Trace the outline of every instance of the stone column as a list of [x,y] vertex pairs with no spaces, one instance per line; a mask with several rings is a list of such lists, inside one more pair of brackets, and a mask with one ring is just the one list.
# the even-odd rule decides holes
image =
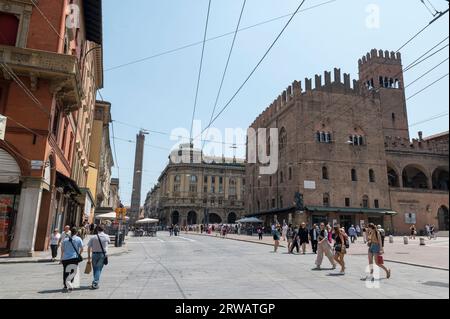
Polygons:
[[26,178],[22,186],[19,206],[14,234],[14,238],[12,242],[10,256],[13,257],[29,257],[33,256],[35,242],[39,216],[43,188],[41,178]]

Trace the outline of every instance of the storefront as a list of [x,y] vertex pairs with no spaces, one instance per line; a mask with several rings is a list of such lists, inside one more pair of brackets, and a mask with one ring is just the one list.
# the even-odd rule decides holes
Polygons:
[[11,242],[13,238],[15,222],[17,215],[20,199],[21,186],[20,181],[21,172],[19,166],[13,157],[9,153],[2,149],[0,149],[0,254],[9,253]]

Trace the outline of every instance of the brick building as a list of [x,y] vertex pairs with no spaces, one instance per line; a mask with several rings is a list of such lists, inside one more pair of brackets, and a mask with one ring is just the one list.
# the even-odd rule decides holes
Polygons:
[[[332,82],[331,72],[325,72],[323,81],[321,75],[316,75],[314,88],[311,79],[305,79],[305,90],[297,80],[283,92],[251,125],[252,130],[276,128],[278,132],[278,145],[269,139],[259,142],[266,152],[279,151],[277,174],[269,175],[260,174],[261,163],[246,163],[247,191],[245,201],[249,215],[263,218],[268,225],[276,220],[297,223],[304,221],[309,224],[321,222],[339,223],[347,228],[351,225],[374,222],[395,233],[406,233],[413,222],[420,230],[427,224],[434,224],[442,231],[448,230],[448,147],[449,137],[448,132],[427,138],[420,137],[410,140],[401,58],[400,54],[375,49],[359,60],[359,79],[351,82],[349,74],[344,74],[342,81],[340,69],[334,69],[334,78]],[[294,199],[303,196],[303,206]]]
[[0,0],[0,114],[7,117],[6,139],[0,142],[0,252],[10,252],[10,256],[30,256],[35,251],[45,250],[48,246],[48,239],[52,228],[60,228],[65,224],[80,225],[94,198],[86,188],[90,147],[89,138],[91,132],[97,89],[103,86],[101,0],[84,1],[80,0],[55,1],[51,0]]
[[144,210],[147,217],[160,219],[160,224],[165,226],[175,224],[182,226],[206,223],[214,224],[227,223],[233,223],[244,214],[244,204],[245,168],[243,160],[232,158],[203,157],[200,150],[192,149],[192,161],[172,161],[177,157],[177,153],[190,148],[189,144],[180,146],[180,150],[171,153],[171,160],[159,177],[157,186],[148,193],[145,203]]

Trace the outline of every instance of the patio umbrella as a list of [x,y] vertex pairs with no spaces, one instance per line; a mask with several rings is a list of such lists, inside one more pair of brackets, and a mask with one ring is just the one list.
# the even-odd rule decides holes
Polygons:
[[[106,219],[115,220],[116,218],[116,214],[115,212],[111,212],[109,213],[104,214],[96,216],[95,217],[95,218],[100,219]],[[126,216],[125,219],[127,220],[130,218]]]
[[263,223],[264,221],[259,219],[255,217],[252,217],[248,218],[244,218],[236,221],[236,223]]
[[159,222],[159,220],[157,219],[156,219],[147,218],[143,219],[136,221],[136,224],[154,224]]

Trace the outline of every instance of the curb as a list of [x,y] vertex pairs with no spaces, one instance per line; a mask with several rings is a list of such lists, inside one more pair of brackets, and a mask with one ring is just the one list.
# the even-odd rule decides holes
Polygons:
[[[8,260],[2,261],[2,258],[0,258],[0,266],[3,264],[22,264],[39,263],[56,263],[56,261],[54,262],[50,259],[46,259],[44,258],[31,260],[27,259],[20,260],[20,258],[16,258],[15,260]],[[124,249],[121,251],[112,252],[107,256],[113,256],[128,252],[129,251],[127,247],[125,246],[126,249]],[[85,260],[88,258],[83,256],[83,259]],[[4,258],[7,259],[9,258]]]

